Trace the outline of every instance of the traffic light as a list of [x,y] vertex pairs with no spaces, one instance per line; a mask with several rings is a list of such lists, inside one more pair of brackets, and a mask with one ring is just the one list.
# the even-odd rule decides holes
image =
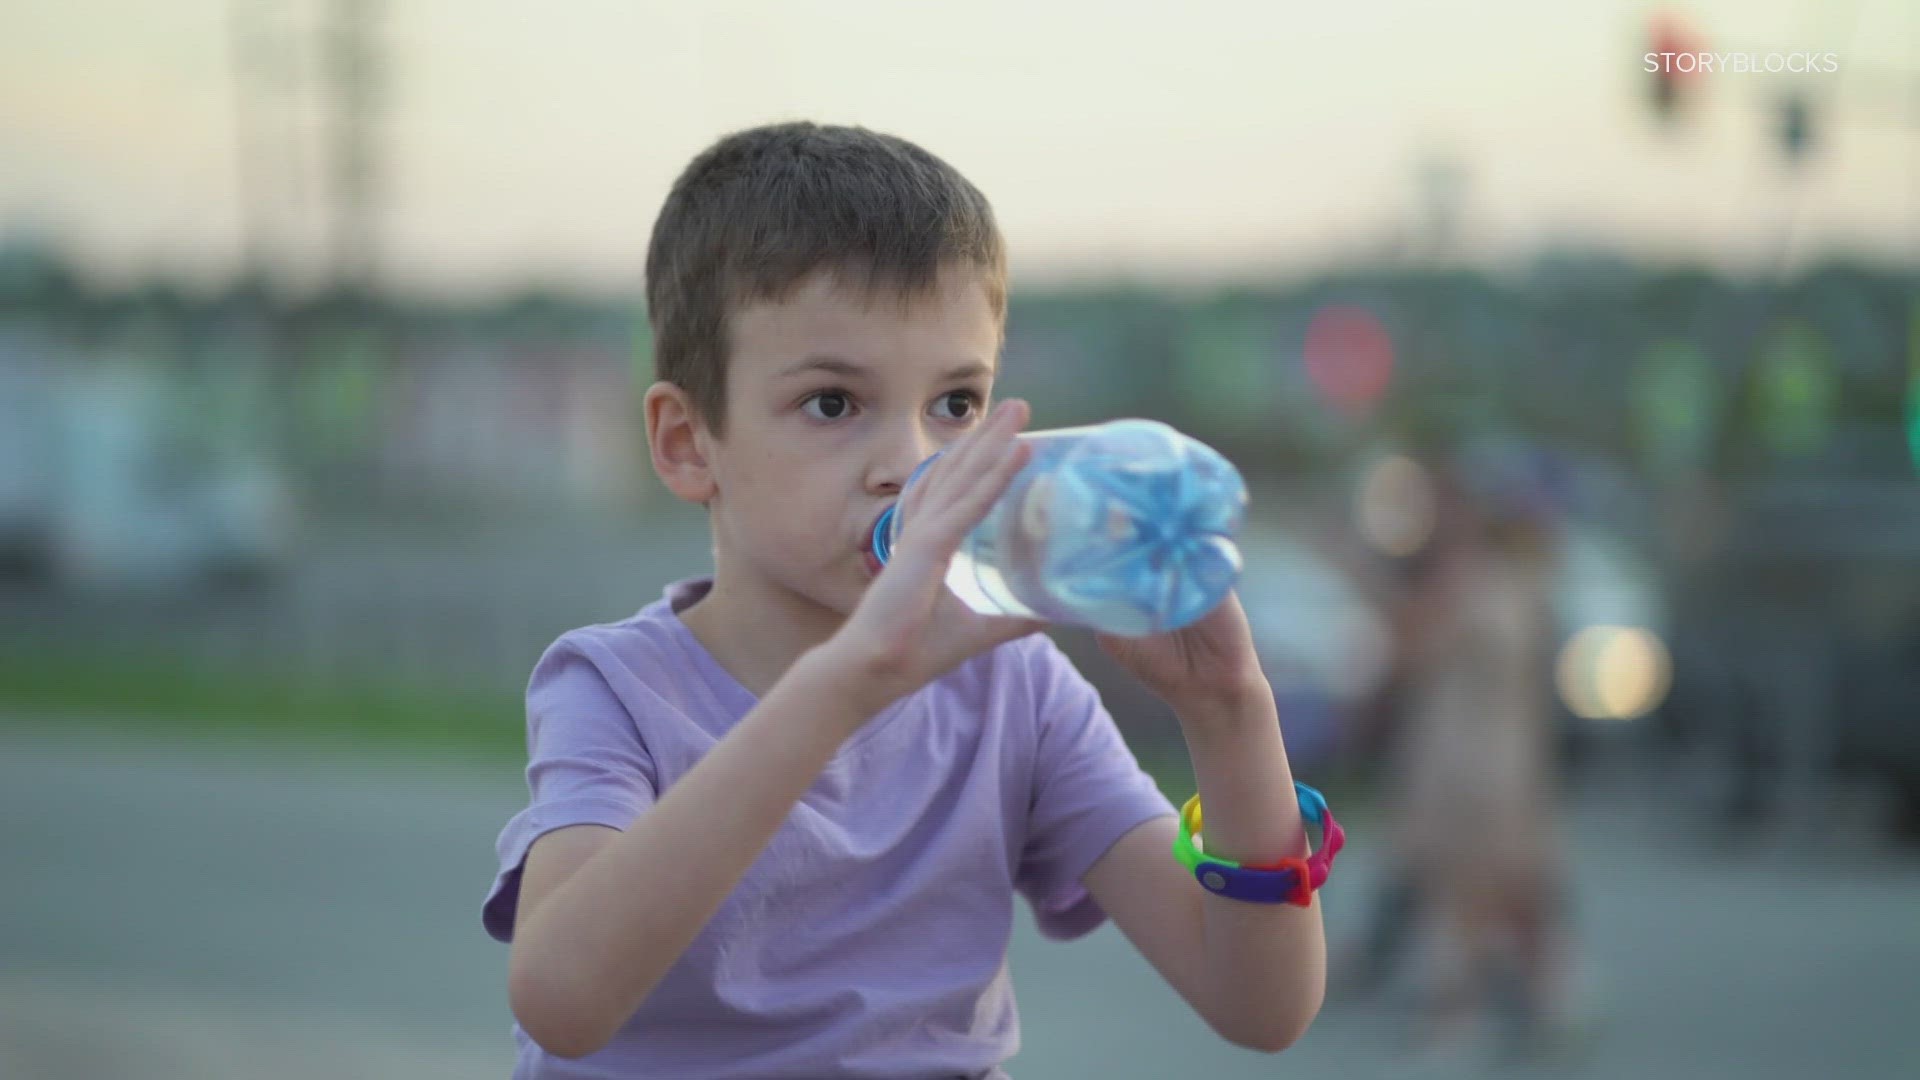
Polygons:
[[1663,122],[1671,120],[1682,108],[1692,85],[1700,75],[1698,58],[1703,49],[1700,39],[1669,14],[1659,13],[1652,18],[1649,30],[1648,51],[1643,57],[1643,64],[1650,77],[1650,102],[1657,117]]
[[1792,93],[1781,99],[1777,132],[1781,148],[1790,162],[1797,162],[1804,156],[1812,140],[1812,106],[1803,93]]

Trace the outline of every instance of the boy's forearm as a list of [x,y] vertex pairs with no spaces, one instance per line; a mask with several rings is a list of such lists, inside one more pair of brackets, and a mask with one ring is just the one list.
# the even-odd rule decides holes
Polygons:
[[555,890],[521,928],[513,957],[518,981],[541,987],[542,997],[563,1001],[580,1026],[608,1039],[642,1002],[715,913],[840,746],[877,710],[853,692],[857,674],[824,647],[802,656],[740,723],[626,829]]
[[[1177,708],[1204,807],[1205,850],[1245,864],[1308,855],[1308,839],[1293,790],[1291,773],[1271,691],[1262,684],[1237,697]],[[1318,1011],[1324,995],[1326,950],[1319,899],[1309,907],[1248,902],[1206,894],[1203,905],[1208,999],[1216,1009],[1215,1023],[1223,1029],[1255,1033],[1258,1043],[1279,1049],[1302,1035]]]

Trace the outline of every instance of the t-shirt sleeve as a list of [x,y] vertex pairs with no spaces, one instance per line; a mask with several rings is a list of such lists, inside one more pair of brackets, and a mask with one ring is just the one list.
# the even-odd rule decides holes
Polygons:
[[1150,775],[1141,768],[1091,684],[1047,636],[1036,633],[1036,644],[1027,654],[1036,736],[1032,797],[1016,885],[1032,906],[1039,929],[1048,937],[1063,940],[1078,937],[1098,927],[1107,916],[1080,882],[1082,877],[1122,836],[1144,821],[1176,812]]
[[655,800],[657,789],[654,765],[630,712],[617,695],[597,661],[595,643],[566,634],[545,652],[532,674],[526,696],[529,805],[509,821],[497,839],[498,870],[482,908],[482,924],[490,936],[504,943],[512,939],[523,862],[533,842],[546,833],[572,825],[592,824],[624,829]]

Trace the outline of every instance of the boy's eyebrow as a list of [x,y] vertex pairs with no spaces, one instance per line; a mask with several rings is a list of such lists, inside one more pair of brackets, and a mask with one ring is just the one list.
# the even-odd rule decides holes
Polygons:
[[994,373],[993,368],[988,364],[978,361],[971,361],[946,371],[942,376],[941,381],[957,381],[974,378],[991,378]]
[[864,378],[871,374],[870,370],[864,366],[834,355],[813,354],[807,357],[781,371],[778,377],[785,378],[814,371],[821,371],[850,378]]
[[[828,354],[815,354],[806,357],[780,372],[777,377],[783,378],[814,371],[821,371],[849,378],[869,378],[873,373],[869,368],[839,356]],[[976,377],[990,377],[993,373],[991,366],[979,361],[971,361],[943,372],[940,381],[953,381]]]

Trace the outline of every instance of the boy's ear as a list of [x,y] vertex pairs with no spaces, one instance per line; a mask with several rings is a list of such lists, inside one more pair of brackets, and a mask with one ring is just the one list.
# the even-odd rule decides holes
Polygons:
[[676,496],[689,502],[705,505],[716,495],[717,487],[707,459],[709,432],[696,416],[685,391],[673,383],[661,381],[651,384],[644,397],[644,413],[650,453],[654,469],[667,488]]

